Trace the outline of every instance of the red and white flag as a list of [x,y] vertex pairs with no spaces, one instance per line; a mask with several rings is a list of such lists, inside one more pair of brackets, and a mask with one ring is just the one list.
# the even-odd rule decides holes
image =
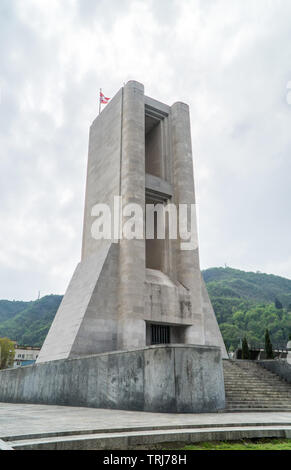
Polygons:
[[105,104],[107,104],[110,99],[110,98],[104,96],[104,95],[100,90],[100,103]]

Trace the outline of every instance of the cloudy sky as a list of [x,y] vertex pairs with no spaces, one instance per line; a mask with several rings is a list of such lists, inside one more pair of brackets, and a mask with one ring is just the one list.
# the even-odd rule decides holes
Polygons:
[[291,0],[0,0],[0,298],[29,300],[41,295],[64,292],[80,255],[89,125],[98,113],[97,95],[101,86],[107,96],[112,96],[130,78],[144,83],[146,94],[169,104],[185,100],[191,107],[192,134],[197,197],[201,264],[202,268],[226,265],[246,270],[268,272],[291,278],[291,254],[290,250],[291,212]]

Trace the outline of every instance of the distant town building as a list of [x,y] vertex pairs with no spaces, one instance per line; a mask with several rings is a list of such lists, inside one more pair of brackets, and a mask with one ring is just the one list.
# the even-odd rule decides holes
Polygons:
[[34,364],[39,354],[40,348],[28,346],[20,346],[16,344],[15,345],[15,352],[14,363],[13,368],[17,367],[29,365]]

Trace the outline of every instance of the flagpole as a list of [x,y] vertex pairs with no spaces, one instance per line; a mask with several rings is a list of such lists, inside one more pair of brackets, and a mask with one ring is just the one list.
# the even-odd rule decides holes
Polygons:
[[101,107],[101,94],[102,90],[100,87],[99,101],[99,113],[100,115]]

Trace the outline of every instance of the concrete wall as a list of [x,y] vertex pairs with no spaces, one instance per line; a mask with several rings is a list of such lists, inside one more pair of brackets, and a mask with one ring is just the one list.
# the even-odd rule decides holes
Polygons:
[[118,268],[119,244],[111,244],[101,272],[87,307],[86,311],[71,349],[70,357],[73,357],[116,350],[117,348],[117,310]]
[[[102,240],[101,249],[97,251],[94,255],[88,256],[77,267],[55,317],[41,350],[37,360],[38,363],[53,360],[64,359],[70,356],[81,326],[84,320],[93,295],[96,291],[99,279],[102,273],[106,273],[105,265],[111,250],[112,245],[110,240]],[[95,316],[100,315],[99,321],[106,320],[106,311],[98,311],[98,304],[95,307]],[[87,348],[87,354],[98,351],[89,351]],[[89,345],[89,338],[86,340]],[[102,330],[101,323],[99,329]],[[91,336],[95,332],[91,331]],[[109,294],[109,285],[108,290],[107,294]],[[101,300],[98,301],[100,306]]]
[[171,323],[190,326],[192,320],[191,301],[189,291],[179,283],[174,284],[168,276],[160,271],[150,269],[146,269],[145,298],[145,308],[144,319],[149,322]]
[[291,383],[291,365],[286,362],[287,361],[279,360],[265,360],[261,361],[258,361],[257,363],[268,370],[274,373],[286,381],[286,382]]
[[225,407],[225,398],[221,354],[219,348],[202,346],[172,345],[170,346],[153,346],[137,350],[106,353],[78,358],[55,361],[19,368],[0,371],[0,401],[5,402],[51,404],[148,411],[157,412],[212,412]]

